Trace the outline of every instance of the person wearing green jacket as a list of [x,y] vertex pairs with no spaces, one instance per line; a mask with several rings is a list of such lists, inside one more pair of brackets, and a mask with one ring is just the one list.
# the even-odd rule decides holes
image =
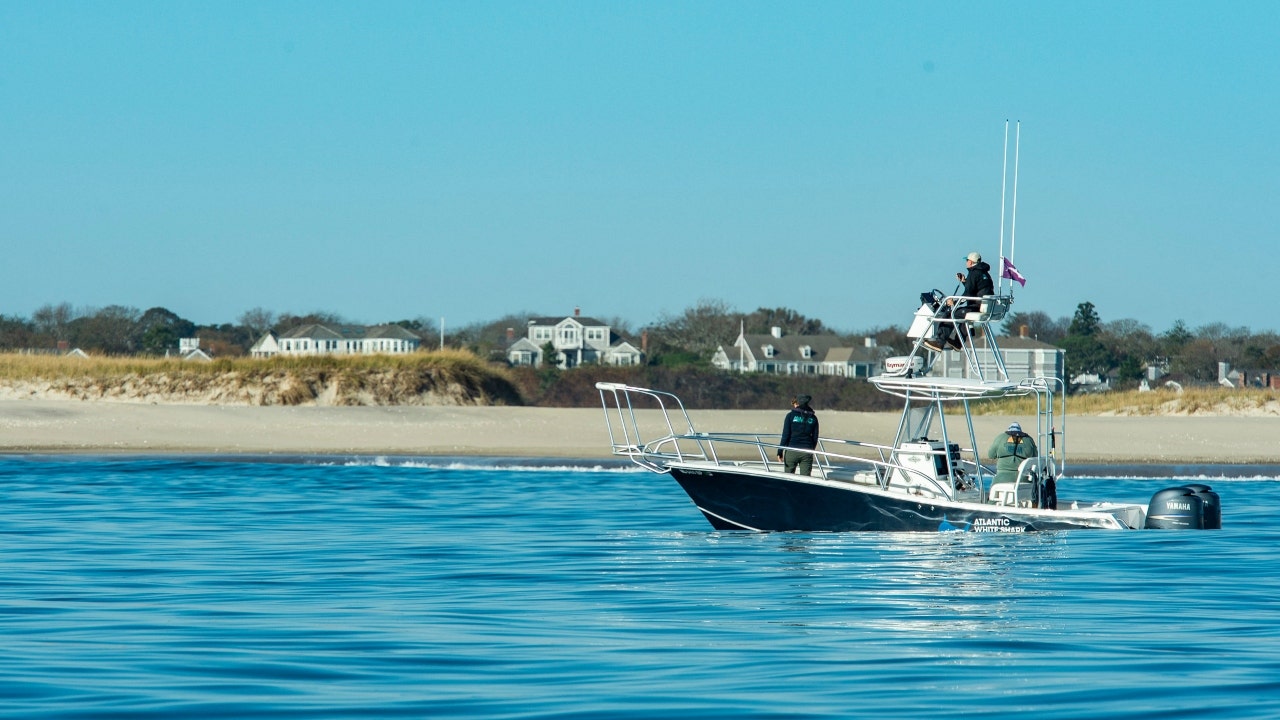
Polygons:
[[992,483],[1012,483],[1016,480],[1018,468],[1025,459],[1038,456],[1038,451],[1034,441],[1030,436],[1023,432],[1018,422],[1013,422],[1006,431],[998,435],[993,441],[987,452],[987,457],[997,461],[996,472]]

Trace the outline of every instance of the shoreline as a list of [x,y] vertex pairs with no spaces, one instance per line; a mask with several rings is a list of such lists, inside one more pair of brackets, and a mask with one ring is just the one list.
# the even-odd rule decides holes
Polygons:
[[[152,454],[356,456],[458,456],[601,459],[612,458],[604,414],[600,408],[463,407],[457,406],[328,407],[315,406],[271,407],[188,404],[151,404],[74,400],[24,399],[0,401],[0,454]],[[1067,443],[1059,451],[1071,464],[1280,464],[1280,416],[1067,416]],[[823,435],[889,443],[897,428],[898,413],[819,411]],[[777,433],[784,411],[692,410],[688,412],[696,428],[730,432]],[[973,417],[974,432],[981,446],[1019,417],[985,415]],[[642,421],[654,419],[650,411],[639,411]]]

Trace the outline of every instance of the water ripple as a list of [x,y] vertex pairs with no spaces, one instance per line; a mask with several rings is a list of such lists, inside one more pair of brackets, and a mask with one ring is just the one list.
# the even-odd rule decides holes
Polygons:
[[[405,461],[66,457],[3,459],[0,572],[0,718],[358,717],[613,718],[835,718],[994,717],[1025,713],[1041,718],[1280,717],[1280,581],[1272,510],[1280,499],[1280,485],[1261,468],[1213,483],[1223,497],[1224,531],[1207,533],[877,534],[756,534],[713,532],[670,479],[646,473],[501,460]],[[1141,501],[1171,480],[1129,477],[1073,480],[1072,493]]]

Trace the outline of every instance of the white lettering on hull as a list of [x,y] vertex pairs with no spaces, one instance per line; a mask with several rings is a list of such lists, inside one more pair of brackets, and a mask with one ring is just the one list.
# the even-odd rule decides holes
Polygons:
[[1022,533],[1026,531],[1025,526],[1013,524],[1009,519],[1004,517],[994,518],[983,518],[981,517],[974,520],[972,526],[972,532],[992,532],[1015,533]]

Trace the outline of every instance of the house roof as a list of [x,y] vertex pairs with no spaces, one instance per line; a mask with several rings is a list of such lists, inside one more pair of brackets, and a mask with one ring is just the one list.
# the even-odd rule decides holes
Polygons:
[[277,347],[278,345],[275,334],[271,332],[267,332],[251,346],[250,351],[257,351],[268,346]]
[[590,317],[580,316],[553,316],[549,317],[530,318],[528,325],[551,326],[558,325],[566,320],[572,320],[584,326],[599,327],[606,327],[610,324]]
[[302,338],[322,340],[330,340],[387,339],[420,340],[419,336],[398,325],[384,325],[376,326],[308,324],[295,327],[280,335],[280,339],[298,339]]
[[[844,363],[874,362],[878,359],[874,349],[862,347],[850,347],[842,345],[843,340],[835,335],[785,335],[779,338],[769,334],[747,334],[743,339],[754,356],[763,357],[763,347],[770,345],[774,347],[774,355],[767,359],[775,361],[801,360]],[[811,357],[805,358],[799,350],[806,346],[811,347]],[[736,342],[727,347],[736,347]]]
[[535,351],[540,350],[539,346],[524,337],[520,337],[509,345],[507,348],[507,352],[518,350],[526,350]]
[[1002,350],[1019,349],[1046,350],[1060,350],[1060,348],[1033,338],[1017,336],[1000,336],[997,341]]
[[853,348],[845,347],[835,347],[828,350],[822,361],[826,362],[847,363],[853,360]]

